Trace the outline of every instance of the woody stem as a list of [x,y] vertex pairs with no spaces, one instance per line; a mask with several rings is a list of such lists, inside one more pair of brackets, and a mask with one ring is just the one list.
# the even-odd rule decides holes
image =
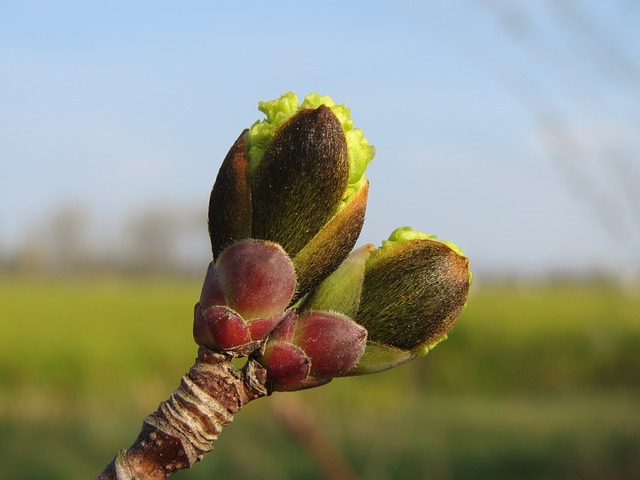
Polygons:
[[145,418],[140,433],[129,449],[121,449],[96,479],[101,480],[163,480],[177,471],[190,467],[207,452],[213,449],[213,445],[223,428],[233,421],[234,415],[248,402],[270,394],[265,386],[266,371],[251,359],[241,371],[230,362],[232,357],[200,347],[196,361],[187,374],[183,376],[179,386],[167,400],[163,401],[155,412]]

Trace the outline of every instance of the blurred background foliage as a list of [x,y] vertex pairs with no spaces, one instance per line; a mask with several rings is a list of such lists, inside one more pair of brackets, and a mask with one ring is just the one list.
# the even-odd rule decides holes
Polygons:
[[378,375],[336,380],[323,388],[274,396],[247,405],[202,462],[174,478],[433,479],[634,479],[640,471],[640,139],[640,62],[638,46],[640,10],[634,1],[516,0],[461,0],[453,2],[324,2],[322,8],[312,3],[271,2],[162,4],[150,2],[0,2],[0,257],[0,479],[92,479],[118,450],[134,440],[143,418],[171,393],[196,356],[191,334],[192,310],[209,257],[205,204],[218,165],[238,132],[256,118],[255,103],[292,90],[300,95],[315,90],[345,102],[379,153],[370,169],[371,197],[362,242],[380,242],[394,227],[407,223],[457,242],[470,257],[475,279],[468,306],[448,339],[425,358]]
[[[379,375],[335,380],[323,388],[295,393],[280,393],[247,405],[221,436],[213,452],[191,470],[178,474],[175,478],[365,478],[369,479],[564,478],[633,478],[640,467],[640,359],[637,348],[640,343],[640,295],[609,282],[552,281],[541,283],[478,283],[451,337],[425,358]],[[0,464],[3,478],[23,479],[92,478],[118,449],[129,445],[137,433],[142,419],[169,395],[196,355],[191,336],[191,310],[199,291],[199,281],[187,278],[104,275],[77,277],[1,277],[0,300],[6,317],[0,342]]]

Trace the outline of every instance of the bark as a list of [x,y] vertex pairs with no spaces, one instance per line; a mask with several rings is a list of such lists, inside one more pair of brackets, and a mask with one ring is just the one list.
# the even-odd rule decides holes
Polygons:
[[231,357],[205,349],[201,347],[194,365],[182,379],[180,385],[168,400],[162,402],[154,413],[145,418],[140,433],[130,448],[120,450],[97,478],[99,480],[163,480],[177,471],[188,468],[201,459],[205,453],[213,449],[213,444],[224,427],[231,423],[235,415],[247,402],[270,394],[265,385],[266,371],[251,359],[240,371],[231,362]]

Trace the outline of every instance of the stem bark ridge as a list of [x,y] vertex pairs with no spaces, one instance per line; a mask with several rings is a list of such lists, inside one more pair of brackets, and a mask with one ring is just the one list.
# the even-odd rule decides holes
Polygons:
[[232,364],[230,356],[214,352],[201,347],[194,365],[182,378],[179,386],[168,399],[160,403],[157,410],[145,418],[139,436],[129,449],[122,449],[99,476],[97,480],[162,480],[178,470],[188,468],[201,459],[204,454],[211,450],[221,431],[234,420],[234,415],[248,402],[269,394],[265,385],[266,373],[255,361],[249,360],[241,372]]

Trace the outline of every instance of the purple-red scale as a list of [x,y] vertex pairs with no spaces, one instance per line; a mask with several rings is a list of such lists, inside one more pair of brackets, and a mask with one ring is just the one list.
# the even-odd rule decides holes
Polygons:
[[364,350],[368,331],[347,317],[336,313],[313,311],[301,313],[296,332],[294,343],[300,347],[311,359],[311,375],[319,377],[333,377],[345,374],[354,367]]
[[275,390],[294,390],[300,387],[309,374],[310,370],[310,360],[301,349],[296,346],[289,343],[279,342],[270,342],[267,347],[263,359],[264,366],[267,370],[268,378]]
[[290,259],[280,246],[272,242],[256,241],[249,240],[237,243],[229,247],[222,252],[217,260],[216,267],[221,286],[225,294],[227,305],[244,317],[248,321],[256,318],[269,317],[285,310],[292,298],[296,288],[295,271]]
[[217,349],[231,349],[249,343],[251,339],[247,325],[243,318],[229,308],[220,306],[216,306],[206,309],[203,313],[203,320],[210,332]]

